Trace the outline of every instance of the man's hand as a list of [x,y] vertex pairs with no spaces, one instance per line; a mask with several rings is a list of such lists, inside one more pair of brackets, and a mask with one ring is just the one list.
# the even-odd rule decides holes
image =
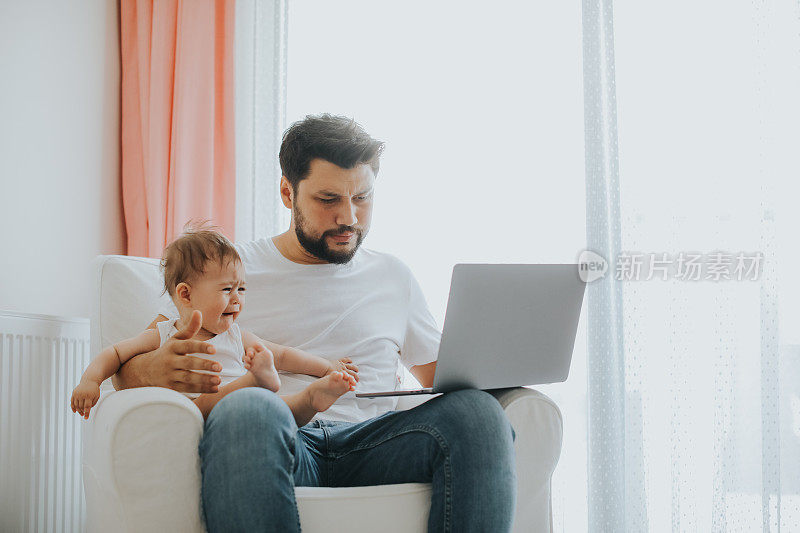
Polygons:
[[220,376],[193,372],[197,370],[215,372],[221,371],[221,365],[216,362],[191,356],[186,354],[199,353],[213,354],[216,350],[210,343],[191,339],[198,333],[202,323],[202,317],[200,311],[194,311],[188,324],[154,351],[137,356],[127,362],[119,371],[122,388],[144,386],[156,386],[169,388],[179,392],[200,393],[214,393],[219,391]]
[[329,362],[329,368],[325,375],[327,375],[338,371],[346,373],[353,377],[357,381],[359,381],[358,372],[358,368],[356,364],[354,364],[350,358],[341,358],[338,360]]

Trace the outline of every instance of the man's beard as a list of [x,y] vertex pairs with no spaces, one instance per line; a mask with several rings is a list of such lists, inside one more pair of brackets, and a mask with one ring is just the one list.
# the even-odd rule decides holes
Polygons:
[[[310,254],[319,259],[329,263],[340,264],[346,264],[352,259],[359,247],[364,237],[362,230],[354,228],[350,226],[341,226],[334,230],[329,230],[325,232],[317,239],[313,238],[306,231],[305,226],[305,220],[297,206],[293,210],[293,215],[295,223],[295,232],[298,240],[302,247]],[[325,238],[330,235],[339,235],[344,233],[353,233],[356,240],[355,245],[352,250],[346,251],[332,250],[328,245]]]

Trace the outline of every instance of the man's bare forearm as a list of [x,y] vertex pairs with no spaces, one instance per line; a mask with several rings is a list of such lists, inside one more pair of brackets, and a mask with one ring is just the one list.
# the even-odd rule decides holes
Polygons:
[[152,386],[156,385],[149,380],[149,375],[147,368],[154,352],[147,352],[133,357],[120,367],[118,371],[112,378],[112,382],[116,390],[120,390],[139,387]]

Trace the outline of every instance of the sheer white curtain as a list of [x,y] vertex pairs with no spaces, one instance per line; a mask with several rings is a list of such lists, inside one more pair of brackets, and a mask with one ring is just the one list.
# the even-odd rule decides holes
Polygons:
[[[583,4],[586,101],[587,245],[610,260],[610,278],[590,286],[588,324],[589,454],[589,529],[593,531],[800,531],[800,345],[797,229],[800,225],[797,207],[800,133],[800,21],[795,1],[755,2],[674,2],[663,4],[621,1],[584,0]],[[739,256],[762,257],[759,272],[742,275],[736,269]],[[681,259],[699,255],[702,268],[697,281]],[[639,276],[628,276],[632,256],[641,259]]]
[[[568,382],[540,388],[557,401],[565,416],[564,449],[553,480],[555,529],[558,531],[800,531],[800,261],[795,233],[800,226],[800,18],[795,0],[658,3],[602,0],[544,3],[372,2],[369,0],[238,3],[237,35],[243,24],[242,9],[274,17],[261,24],[273,30],[247,62],[268,75],[246,77],[252,88],[242,88],[237,68],[237,90],[262,95],[261,108],[253,95],[237,102],[251,126],[237,119],[237,144],[246,152],[239,168],[252,236],[275,232],[286,222],[257,222],[284,212],[277,199],[279,133],[287,124],[310,113],[331,112],[355,117],[375,136],[388,142],[377,187],[374,227],[365,245],[401,256],[418,276],[435,316],[442,321],[452,264],[459,262],[570,262],[586,247],[608,259],[610,270],[604,280],[591,283]],[[761,257],[757,274],[736,279],[737,256]],[[685,259],[700,256],[701,280],[693,281]],[[260,139],[240,133],[243,127],[274,128]],[[260,175],[274,192],[246,193],[258,187]],[[622,267],[640,260],[638,280]],[[277,81],[286,78],[285,115]]]
[[279,193],[280,170],[278,159],[281,136],[286,126],[286,79],[288,24],[288,0],[236,0],[235,56],[236,170],[236,240],[244,241],[273,235],[284,230],[288,224],[288,212],[280,202]]
[[[290,5],[287,115],[290,123],[310,113],[331,112],[355,117],[373,136],[388,142],[377,182],[373,227],[364,246],[396,255],[412,267],[440,324],[444,315],[452,265],[458,262],[510,262],[533,263],[575,262],[585,246],[584,144],[580,5],[573,2],[400,2],[293,0]],[[554,479],[554,516],[558,525],[569,531],[586,530],[586,410],[585,335],[582,321],[568,382],[539,388],[555,400],[564,414],[564,444]]]
[[575,261],[584,244],[584,212],[580,10],[578,5],[527,6],[508,1],[488,5],[459,2],[394,2],[301,0],[290,4],[287,108],[289,123],[311,113],[330,112],[354,117],[375,137],[387,142],[377,183],[373,227],[364,245],[400,256],[415,270],[437,318],[443,318],[452,264],[461,261]]

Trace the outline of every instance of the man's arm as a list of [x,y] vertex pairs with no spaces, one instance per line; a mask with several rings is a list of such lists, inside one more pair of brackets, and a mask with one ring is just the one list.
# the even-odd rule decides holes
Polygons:
[[433,386],[436,365],[436,361],[423,365],[411,366],[410,371],[412,374],[420,383],[424,387],[428,388]]
[[194,353],[206,353],[213,354],[215,350],[211,344],[201,341],[191,340],[198,332],[202,323],[201,312],[195,311],[186,327],[179,331],[162,345],[153,351],[134,356],[123,365],[111,380],[117,390],[146,386],[159,386],[183,392],[216,393],[220,382],[219,376],[192,372],[198,370],[217,372],[221,370],[220,363],[187,355]]
[[429,309],[420,285],[409,270],[409,295],[405,337],[400,348],[400,359],[424,388],[433,386],[436,365],[436,361],[420,364],[421,361],[430,361],[435,358],[438,351],[441,339],[441,333]]

